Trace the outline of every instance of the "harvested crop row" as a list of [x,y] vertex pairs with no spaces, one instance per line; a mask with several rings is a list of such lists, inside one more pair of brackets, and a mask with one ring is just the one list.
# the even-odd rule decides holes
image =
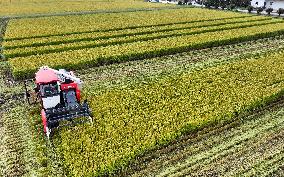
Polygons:
[[138,87],[110,89],[100,94],[93,94],[92,88],[86,87],[88,95],[85,96],[91,101],[91,105],[96,118],[93,126],[87,125],[76,127],[72,129],[62,130],[56,139],[59,153],[64,157],[65,166],[73,176],[84,176],[111,171],[126,164],[137,155],[147,150],[174,139],[183,133],[200,127],[212,122],[218,121],[224,119],[230,119],[237,113],[243,112],[248,108],[254,108],[266,103],[281,94],[284,83],[282,79],[284,66],[283,52],[259,58],[246,60],[215,67],[174,76],[145,84]]
[[[55,176],[62,176],[63,171],[58,165],[58,161],[52,161],[57,154],[52,154],[51,149],[48,144],[45,144],[44,134],[41,132],[42,127],[41,120],[38,115],[40,114],[35,107],[27,107],[26,103],[20,102],[17,100],[11,100],[3,106],[7,112],[4,112],[1,118],[3,121],[3,129],[1,133],[3,134],[3,139],[1,139],[2,144],[0,148],[1,152],[1,161],[3,164],[3,169],[1,164],[0,167],[0,171],[3,171],[5,177],[24,176],[46,176],[50,175]],[[56,171],[60,169],[62,171]]]
[[5,99],[4,103],[0,103],[0,177],[2,172],[4,177],[25,176],[63,176],[63,172],[60,166],[53,156],[55,156],[54,152],[49,152],[52,150],[46,142],[42,129],[41,118],[39,117],[40,113],[37,107],[33,106],[28,106],[26,102],[23,102],[24,99],[22,83],[6,82],[10,79],[5,75],[8,68],[7,62],[0,62],[0,99]]
[[[278,142],[282,143],[282,147],[279,147],[282,149],[275,150],[269,153],[271,155],[265,158],[259,163],[256,164],[249,169],[242,173],[243,175],[250,176],[271,176],[271,173],[273,173],[278,170],[278,168],[284,164],[283,162],[284,160],[284,146],[282,141],[283,141],[284,136],[283,135],[279,137],[278,137],[277,141],[270,144],[270,149],[273,150],[273,149]],[[282,130],[279,130],[279,132],[283,132],[283,128]]]
[[[243,168],[247,169],[254,164],[265,159],[271,157],[271,152],[262,153],[260,152],[266,148],[270,148],[270,150],[276,154],[284,148],[284,141],[278,141],[277,142],[278,138],[284,138],[283,126],[283,122],[282,115],[281,120],[273,119],[273,122],[264,123],[253,129],[246,132],[241,132],[239,135],[221,143],[208,150],[196,155],[191,157],[187,156],[185,160],[178,164],[172,167],[168,168],[157,176],[180,176],[192,174],[193,176],[204,175],[209,174],[212,169],[212,166],[214,163],[219,164],[215,161],[223,162],[227,161],[231,161],[236,167],[240,166],[238,158],[245,158],[247,166],[240,168],[231,168],[230,172],[226,174],[224,171],[224,167],[220,167],[218,170],[222,171],[224,176],[231,176],[239,172],[240,169],[244,170]],[[273,141],[275,145],[272,147],[270,141]]]
[[239,23],[251,20],[260,20],[271,19],[266,17],[252,16],[242,16],[244,17],[227,18],[217,19],[208,20],[200,22],[192,22],[172,24],[161,26],[155,26],[130,29],[117,30],[102,32],[92,32],[88,33],[74,34],[59,36],[36,38],[17,40],[9,40],[4,42],[5,50],[10,49],[27,47],[31,47],[51,45],[84,41],[96,40],[100,39],[104,39],[134,35],[150,34],[152,33],[186,29],[202,27],[207,27],[219,25],[223,25],[231,23]]
[[19,79],[31,77],[38,67],[44,65],[48,65],[55,68],[62,67],[68,69],[76,69],[83,68],[117,62],[149,58],[163,55],[176,53],[188,50],[234,43],[237,42],[259,38],[278,35],[284,32],[283,23],[279,23],[275,24],[271,24],[244,28],[219,31],[193,35],[189,35],[145,41],[133,43],[86,49],[41,55],[9,59],[10,64],[15,78]]
[[[7,29],[6,40],[12,40],[26,38],[32,38],[38,36],[48,36],[69,34],[80,33],[91,31],[102,31],[114,29],[134,28],[146,26],[155,26],[159,25],[175,23],[179,22],[183,23],[183,22],[187,23],[189,18],[192,21],[197,21],[215,19],[220,18],[239,17],[245,15],[236,13],[210,10],[194,8],[178,9],[156,11],[142,12],[133,12],[114,14],[101,14],[89,15],[67,16],[49,17],[29,19],[23,19],[11,20],[9,24]],[[170,16],[173,18],[168,18]],[[115,23],[113,22],[115,18]]]
[[44,54],[74,50],[97,47],[114,45],[121,44],[131,43],[141,41],[150,41],[150,40],[166,38],[187,35],[202,34],[202,33],[218,31],[226,30],[231,29],[236,29],[248,27],[266,25],[270,24],[283,23],[283,20],[279,20],[261,19],[263,20],[249,21],[245,21],[241,23],[233,24],[220,25],[210,27],[192,28],[190,29],[174,30],[166,32],[160,32],[144,35],[138,35],[114,38],[97,40],[93,41],[87,41],[72,43],[63,44],[37,47],[33,47],[21,48],[9,50],[4,50],[4,54],[6,58],[22,57],[34,55]]
[[[131,174],[132,177],[137,176],[173,176],[186,175],[190,172],[190,176],[209,176],[213,174],[217,176],[239,176],[237,175],[248,176],[248,175],[243,174],[253,168],[259,174],[256,176],[262,176],[266,172],[255,168],[258,164],[266,163],[268,157],[272,162],[276,162],[275,167],[281,164],[278,157],[281,156],[281,150],[283,155],[283,148],[284,144],[283,139],[284,134],[283,129],[283,108],[277,106],[277,109],[273,110],[269,109],[262,113],[238,119],[227,126],[216,129],[207,133],[203,133],[203,129],[193,140],[187,139],[189,141],[184,145],[179,142],[173,145],[173,151],[168,153],[163,153],[155,158],[147,164],[146,164],[144,168]],[[231,146],[233,140],[238,140],[238,143]],[[230,148],[226,150],[221,149],[226,146]],[[180,168],[184,166],[183,170]]]

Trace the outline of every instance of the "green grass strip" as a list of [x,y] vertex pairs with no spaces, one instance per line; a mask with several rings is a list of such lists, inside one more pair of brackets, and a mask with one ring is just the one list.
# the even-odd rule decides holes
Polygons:
[[85,41],[76,43],[72,43],[56,45],[27,48],[22,48],[11,50],[4,50],[4,54],[6,58],[22,57],[34,55],[44,54],[74,50],[97,47],[114,45],[121,44],[131,43],[139,41],[147,41],[157,39],[187,35],[202,34],[202,33],[219,31],[233,29],[264,25],[271,24],[279,23],[283,23],[283,20],[279,20],[261,19],[262,20],[247,21],[236,23],[200,28],[192,28],[188,29],[176,30],[165,32],[160,32],[144,35],[138,35],[114,38],[109,39],[105,40]]
[[71,129],[62,130],[56,139],[59,154],[60,152],[64,159],[65,166],[69,171],[71,176],[92,176],[112,173],[116,170],[128,164],[132,159],[148,150],[168,143],[186,132],[192,131],[214,122],[231,119],[236,115],[261,106],[275,99],[284,94],[284,83],[283,79],[284,61],[284,53],[280,52],[257,58],[253,58],[206,69],[164,78],[155,82],[147,83],[138,87],[110,89],[103,93],[97,94],[95,90],[87,87],[85,91],[85,97],[87,97],[94,113],[95,121],[94,125],[84,125]]
[[198,49],[208,47],[224,45],[229,44],[261,38],[275,36],[284,33],[283,23],[276,24],[270,24],[261,26],[257,26],[238,29],[224,30],[223,31],[211,32],[200,34],[159,39],[148,41],[141,41],[133,43],[88,49],[79,50],[41,55],[37,55],[26,57],[22,57],[10,59],[9,60],[14,77],[17,79],[31,78],[39,67],[43,65],[48,65],[55,68],[77,69],[103,65],[107,64],[123,62],[124,61],[136,60],[177,53],[193,49]]

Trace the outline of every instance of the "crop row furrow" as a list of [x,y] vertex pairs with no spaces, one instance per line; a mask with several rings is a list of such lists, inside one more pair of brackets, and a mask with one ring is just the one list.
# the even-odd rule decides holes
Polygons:
[[[192,166],[190,168],[186,169],[184,175],[190,173],[194,176],[210,174],[212,172],[215,174],[219,174],[225,176],[234,176],[236,172],[244,169],[249,168],[256,163],[266,157],[270,156],[272,151],[273,152],[283,148],[283,142],[279,141],[279,137],[283,137],[283,130],[281,133],[281,128],[272,129],[268,132],[264,132],[264,133],[247,142],[242,143],[242,145],[238,144],[236,150],[234,148],[227,152],[222,152],[214,156],[207,160],[203,161],[199,164],[195,165],[194,169]],[[274,142],[275,143],[272,147],[270,142]],[[198,168],[203,170],[197,170]]]
[[[216,130],[216,133],[221,131],[225,131],[222,129],[226,129],[225,134],[222,136],[211,136],[215,134],[213,134],[209,133],[207,136],[203,137],[196,142],[194,141],[192,146],[189,146],[184,149],[181,150],[177,155],[172,157],[170,160],[164,161],[163,162],[162,166],[166,166],[169,164],[173,164],[173,162],[177,161],[177,159],[180,161],[185,159],[187,157],[191,157],[193,158],[199,155],[207,150],[217,144],[221,144],[224,142],[229,142],[230,140],[238,135],[240,135],[250,131],[251,130],[256,128],[270,121],[269,119],[261,119],[260,120],[256,120],[252,121],[254,123],[252,124],[246,124],[236,128],[226,130],[227,127],[221,128]],[[210,139],[206,138],[209,137]]]
[[33,47],[23,48],[8,50],[4,50],[4,54],[6,58],[23,57],[34,55],[53,53],[74,50],[84,49],[88,48],[103,47],[114,45],[124,44],[138,42],[143,41],[147,41],[159,39],[182,36],[194,35],[206,33],[226,30],[246,28],[249,27],[266,25],[271,24],[284,23],[278,20],[275,21],[267,20],[264,22],[258,20],[255,22],[245,22],[237,25],[233,24],[201,28],[195,28],[187,30],[188,29],[180,30],[176,30],[167,32],[155,33],[147,35],[128,36],[124,37],[107,39],[108,40],[102,40],[86,41],[75,43],[71,43],[56,45],[37,47]]
[[[224,141],[224,142],[213,147],[213,148],[196,155],[197,156],[191,156],[183,162],[166,170],[164,173],[159,174],[159,176],[164,176],[172,174],[172,175],[177,176],[189,174],[192,171],[190,170],[194,171],[198,168],[199,162],[203,164],[211,163],[214,160],[235,152],[237,149],[241,149],[243,148],[254,141],[259,136],[265,135],[266,132],[270,130],[274,130],[278,128],[279,130],[279,122],[280,124],[284,122],[284,120],[282,120],[282,122],[278,120],[274,122],[265,124],[254,129],[248,132],[244,132],[240,134],[238,135],[240,136],[235,136],[230,140]],[[282,128],[281,126],[280,129]]]
[[282,145],[281,149],[276,150],[271,152],[270,156],[269,156],[265,158],[261,161],[255,165],[253,166],[243,173],[239,173],[239,175],[241,174],[247,176],[257,176],[261,175],[262,176],[266,176],[272,172],[280,166],[283,165],[284,153],[284,146]]
[[5,50],[10,49],[30,47],[54,45],[70,43],[86,41],[95,40],[114,38],[121,37],[137,35],[142,35],[160,32],[165,32],[174,30],[178,30],[196,28],[206,27],[217,26],[228,24],[233,24],[252,21],[262,21],[269,20],[269,18],[264,18],[249,16],[250,17],[245,17],[241,19],[237,18],[231,18],[220,21],[219,19],[215,20],[203,22],[197,22],[195,23],[189,22],[185,24],[180,24],[170,25],[159,27],[154,26],[136,29],[120,30],[108,32],[96,32],[84,34],[76,34],[65,36],[67,35],[53,37],[41,38],[28,39],[24,40],[6,41],[4,42]]

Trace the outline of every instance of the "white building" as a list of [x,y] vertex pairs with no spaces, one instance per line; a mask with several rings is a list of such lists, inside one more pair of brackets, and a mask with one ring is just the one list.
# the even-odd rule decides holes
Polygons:
[[179,0],[159,0],[159,2],[164,3],[166,3],[177,4]]
[[278,10],[280,8],[284,8],[284,0],[252,0],[251,3],[252,6],[254,7],[258,7],[273,8],[274,10]]

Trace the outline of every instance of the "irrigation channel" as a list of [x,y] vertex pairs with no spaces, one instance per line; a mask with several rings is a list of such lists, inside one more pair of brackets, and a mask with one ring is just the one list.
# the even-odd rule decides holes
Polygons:
[[[283,163],[284,109],[284,99],[282,98],[260,110],[238,117],[226,124],[221,124],[206,128],[196,133],[184,136],[167,146],[148,153],[138,158],[126,169],[116,173],[116,175],[127,176],[180,176],[184,175],[201,176],[207,175],[214,176],[230,176],[245,173],[249,175],[269,175],[283,176]],[[46,143],[42,131],[38,106],[29,106],[24,102],[23,93],[23,87],[21,82],[15,82],[9,73],[9,66],[4,60],[0,64],[0,98],[2,102],[0,106],[0,176],[43,176],[48,174],[54,176],[64,176],[64,170],[57,157],[52,150],[48,150],[50,145]],[[208,67],[241,59],[246,57],[283,49],[284,36],[280,36],[271,38],[231,45],[187,52],[181,54],[105,66],[75,72],[85,83],[86,87],[91,86],[96,87],[98,92],[114,87],[121,87],[137,83],[144,83],[150,80],[157,79],[165,75],[176,74],[190,69]]]

